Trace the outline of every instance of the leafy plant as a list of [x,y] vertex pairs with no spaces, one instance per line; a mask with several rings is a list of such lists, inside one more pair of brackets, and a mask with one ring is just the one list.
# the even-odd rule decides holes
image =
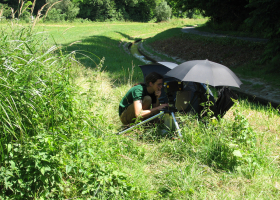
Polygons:
[[200,117],[203,117],[207,119],[208,120],[212,117],[213,117],[215,113],[214,114],[213,108],[214,104],[213,101],[210,100],[210,92],[209,85],[205,86],[207,87],[206,94],[206,101],[201,103],[200,105],[202,108],[200,115]]
[[[256,141],[256,135],[252,128],[249,124],[248,120],[242,115],[238,109],[237,108],[234,112],[234,117],[235,115],[234,122],[231,127],[232,133],[232,139],[236,141],[237,143],[241,143],[244,145],[251,147],[255,147]],[[236,102],[235,104],[238,106],[238,105]]]
[[8,143],[3,161],[1,164],[0,173],[0,179],[1,197],[5,199],[8,196],[13,197],[16,199],[23,199],[32,198],[35,196],[42,196],[50,198],[57,198],[60,190],[59,184],[61,184],[62,175],[60,171],[60,164],[58,155],[49,148],[49,142],[53,139],[49,136],[43,134],[33,137],[22,143]]

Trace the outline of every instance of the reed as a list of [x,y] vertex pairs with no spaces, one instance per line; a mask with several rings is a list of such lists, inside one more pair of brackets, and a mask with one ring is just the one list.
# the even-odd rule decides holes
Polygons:
[[3,14],[3,5],[0,10],[0,21],[1,21]]
[[33,14],[34,9],[36,2],[36,0],[33,0],[32,6],[31,9],[31,17]]
[[61,1],[58,1],[52,4],[47,10],[44,16],[44,18],[46,18],[49,10],[56,4],[57,4],[63,1],[64,0],[59,0]]
[[40,18],[42,15],[41,13],[45,6],[49,4],[50,3],[47,3],[43,5],[38,11],[35,19],[32,26],[32,30],[33,30],[37,22]]
[[19,8],[18,13],[18,17],[19,19],[22,13],[22,9],[25,2],[23,0],[19,0]]

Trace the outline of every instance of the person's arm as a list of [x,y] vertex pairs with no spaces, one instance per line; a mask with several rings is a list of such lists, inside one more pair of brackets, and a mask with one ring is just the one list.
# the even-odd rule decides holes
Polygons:
[[155,104],[152,104],[152,108],[158,107],[160,104],[159,99],[158,97]]
[[161,95],[161,90],[159,90],[155,92],[156,99],[156,103],[154,104],[152,104],[152,108],[158,107],[160,105],[159,98]]
[[135,115],[136,117],[140,116],[144,118],[149,117],[149,116],[157,113],[162,109],[167,106],[169,105],[167,104],[163,104],[148,110],[143,110],[142,107],[142,100],[138,100],[133,102],[134,106]]

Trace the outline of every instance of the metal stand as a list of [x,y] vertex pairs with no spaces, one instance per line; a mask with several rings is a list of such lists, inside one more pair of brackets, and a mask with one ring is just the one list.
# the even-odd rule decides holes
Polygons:
[[164,123],[168,128],[169,126],[170,130],[174,129],[173,125],[174,126],[175,124],[175,128],[178,133],[179,136],[182,137],[182,135],[179,128],[178,122],[176,120],[174,112],[166,111],[164,117]]
[[179,126],[177,122],[175,117],[174,112],[166,111],[159,111],[161,112],[151,117],[125,130],[118,133],[116,134],[119,135],[125,133],[140,125],[144,124],[156,118],[161,116],[161,117],[165,114],[164,120],[164,124],[171,129],[173,128],[173,122],[177,131],[179,136],[182,137],[181,133],[179,129]]

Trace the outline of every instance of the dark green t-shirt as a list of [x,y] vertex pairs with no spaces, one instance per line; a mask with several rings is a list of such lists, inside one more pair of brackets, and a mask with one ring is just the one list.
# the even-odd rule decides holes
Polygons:
[[145,85],[141,85],[141,84],[133,87],[128,91],[121,101],[119,105],[119,115],[121,115],[124,110],[135,101],[139,100],[143,100],[144,96],[150,96],[152,99],[152,104],[156,103],[156,97],[154,93],[150,94],[149,94]]

